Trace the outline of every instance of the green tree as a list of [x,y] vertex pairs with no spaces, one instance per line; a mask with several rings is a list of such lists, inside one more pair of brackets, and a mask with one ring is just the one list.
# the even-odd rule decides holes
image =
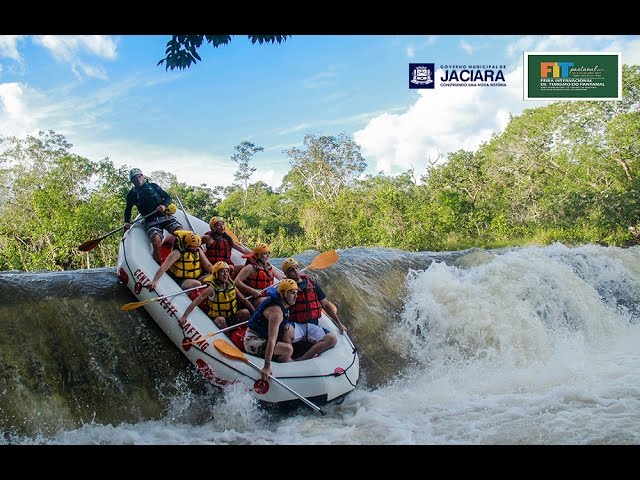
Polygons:
[[255,153],[265,150],[264,148],[255,146],[255,144],[244,140],[241,144],[235,146],[234,148],[236,152],[231,157],[238,167],[234,173],[234,185],[242,190],[242,194],[243,208],[246,209],[248,200],[249,186],[249,182],[251,177],[256,170],[256,168],[249,165]]
[[0,208],[0,269],[37,270],[63,270],[115,264],[115,255],[112,251],[98,248],[89,256],[84,257],[76,248],[80,243],[96,236],[96,232],[102,232],[113,229],[113,225],[122,222],[123,200],[114,196],[114,190],[121,192],[126,188],[126,177],[115,170],[110,161],[92,162],[85,158],[69,153],[70,144],[62,136],[49,131],[21,139],[10,137],[3,139],[3,162],[2,177],[11,181],[5,186],[7,194]]
[[[157,66],[164,64],[166,70],[173,70],[177,68],[181,70],[188,68],[192,65],[202,60],[198,52],[205,40],[216,48],[222,45],[227,45],[231,40],[231,35],[173,35],[171,39],[167,43],[165,53],[165,57],[158,61]],[[285,42],[290,35],[247,35],[252,44],[275,43],[279,44]]]
[[360,152],[360,147],[349,137],[342,132],[338,137],[330,136],[318,136],[311,134],[306,134],[303,142],[306,150],[293,148],[284,152],[290,158],[291,170],[283,179],[282,189],[293,201],[303,201],[307,199],[319,200],[330,202],[334,200],[342,189],[354,184],[355,180],[365,171],[367,165]]

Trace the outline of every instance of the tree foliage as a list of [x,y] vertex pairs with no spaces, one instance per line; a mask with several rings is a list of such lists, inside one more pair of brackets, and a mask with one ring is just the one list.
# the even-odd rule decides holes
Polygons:
[[365,171],[367,164],[360,152],[360,147],[350,138],[342,132],[338,137],[330,136],[318,136],[311,134],[306,134],[303,142],[306,150],[293,148],[284,152],[290,159],[291,171],[284,177],[283,190],[293,198],[310,198],[314,201],[332,202],[343,189],[354,184],[355,180]]
[[[177,69],[181,70],[189,68],[194,64],[202,60],[198,52],[205,40],[216,48],[222,45],[227,45],[231,40],[231,35],[173,35],[171,39],[167,42],[165,53],[165,57],[158,61],[157,66],[165,64],[165,70],[172,70]],[[279,44],[285,42],[290,35],[247,35],[252,44],[275,43]]]
[[[234,187],[192,186],[179,182],[174,174],[156,170],[148,176],[181,201],[188,212],[207,221],[212,215],[223,215],[229,228],[249,247],[262,240],[271,244],[275,256],[288,256],[305,250],[375,246],[424,251],[554,242],[623,245],[640,243],[640,66],[623,66],[623,101],[558,102],[527,110],[509,120],[508,126],[474,151],[459,150],[448,154],[446,161],[434,163],[418,183],[412,170],[394,177],[379,174],[362,177],[367,164],[358,147],[348,135],[331,136],[304,135],[303,147],[283,151],[292,166],[278,189],[250,178],[256,170],[249,165],[253,155],[263,149],[248,142],[239,143],[229,160],[237,165]],[[122,225],[125,196],[130,187],[126,165],[116,169],[109,159],[94,161],[75,155],[65,138],[50,131],[24,138],[0,137],[0,270],[61,270],[115,265],[119,238],[114,234],[89,253],[78,252],[77,245]]]
[[234,173],[234,185],[242,190],[243,207],[246,209],[248,200],[249,190],[249,184],[251,177],[256,170],[256,167],[249,166],[254,154],[264,150],[264,148],[255,146],[256,145],[248,141],[244,141],[234,147],[236,152],[231,156],[231,160],[235,162],[238,167]]

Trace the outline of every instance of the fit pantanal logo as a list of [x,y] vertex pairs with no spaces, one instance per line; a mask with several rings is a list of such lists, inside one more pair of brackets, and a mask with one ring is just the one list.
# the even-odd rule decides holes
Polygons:
[[622,96],[622,66],[620,53],[603,53],[591,52],[585,53],[563,52],[524,52],[524,100],[620,100]]

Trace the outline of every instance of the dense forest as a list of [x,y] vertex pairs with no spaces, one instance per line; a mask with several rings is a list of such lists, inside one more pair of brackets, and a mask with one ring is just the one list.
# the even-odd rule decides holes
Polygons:
[[[622,246],[637,243],[638,212],[640,205],[640,66],[623,66],[623,99],[619,101],[570,101],[529,109],[511,118],[508,126],[474,151],[459,150],[433,162],[424,173],[410,170],[398,176],[362,175],[368,165],[357,144],[348,135],[328,136],[305,134],[302,147],[283,151],[291,167],[277,190],[260,181],[251,184],[253,157],[263,148],[243,140],[228,161],[236,163],[235,184],[228,187],[191,186],[178,181],[174,174],[161,171],[143,173],[181,200],[187,212],[206,220],[219,214],[243,243],[251,247],[258,241],[270,242],[276,257],[288,256],[310,249],[323,250],[356,246],[396,248],[407,251],[433,251],[560,242],[571,244],[593,243]],[[120,233],[110,236],[86,254],[76,248],[86,240],[96,238],[122,225],[125,196],[129,188],[128,166],[116,168],[109,158],[95,161],[70,153],[72,146],[62,135],[50,131],[22,138],[0,136],[0,270],[61,270],[115,266]]]

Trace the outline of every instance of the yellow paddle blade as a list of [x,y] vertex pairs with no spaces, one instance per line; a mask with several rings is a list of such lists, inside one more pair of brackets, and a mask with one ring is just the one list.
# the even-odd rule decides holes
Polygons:
[[307,267],[305,267],[307,270],[312,269],[321,269],[326,268],[336,263],[339,259],[338,253],[334,250],[330,250],[317,255]]
[[178,295],[195,290],[201,290],[208,287],[205,285],[199,285],[194,287],[174,293],[144,300],[139,302],[132,302],[121,306],[120,309],[126,311],[136,309],[149,303]]
[[229,343],[224,340],[220,339],[213,342],[215,348],[222,353],[227,356],[232,358],[241,360],[248,361],[248,360],[240,350],[236,346]]
[[136,309],[159,299],[155,298],[151,298],[153,299],[149,299],[142,301],[136,302],[132,302],[121,306],[120,309],[126,311],[128,311]]

